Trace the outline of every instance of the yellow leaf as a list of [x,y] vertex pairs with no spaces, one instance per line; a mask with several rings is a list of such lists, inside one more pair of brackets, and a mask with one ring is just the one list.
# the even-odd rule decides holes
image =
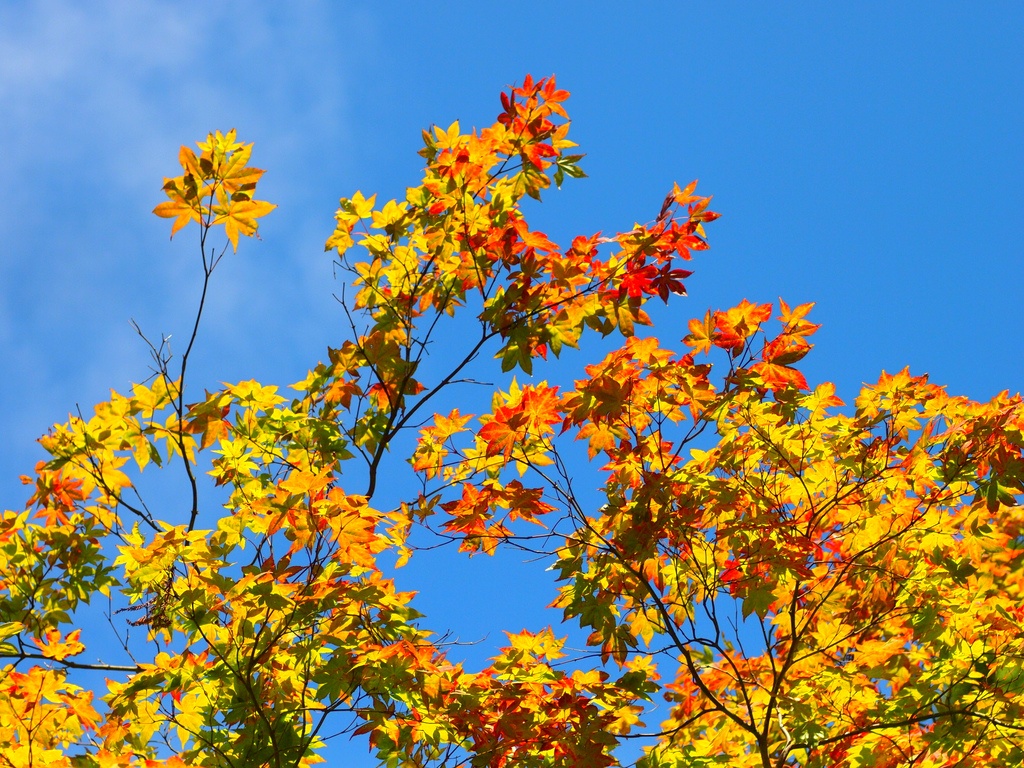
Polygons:
[[172,225],[171,238],[178,231],[191,221],[201,221],[201,217],[197,208],[190,205],[183,200],[173,198],[170,201],[158,204],[153,210],[153,213],[164,218],[176,218]]
[[235,250],[237,251],[238,235],[251,236],[255,235],[258,228],[257,218],[264,216],[274,209],[276,205],[261,201],[243,199],[230,202],[227,208],[216,208],[217,216],[213,224],[224,223],[225,231]]

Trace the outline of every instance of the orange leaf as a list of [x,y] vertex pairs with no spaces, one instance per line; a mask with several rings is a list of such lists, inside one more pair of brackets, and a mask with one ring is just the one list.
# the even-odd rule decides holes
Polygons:
[[79,640],[81,630],[75,630],[70,633],[62,640],[60,631],[55,628],[51,628],[46,631],[43,639],[33,638],[33,642],[40,647],[42,654],[48,658],[59,660],[82,653],[86,648]]

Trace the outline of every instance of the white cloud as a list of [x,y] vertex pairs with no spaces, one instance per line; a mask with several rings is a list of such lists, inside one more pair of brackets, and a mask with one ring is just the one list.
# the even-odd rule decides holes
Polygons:
[[197,139],[226,120],[254,123],[286,119],[300,125],[311,120],[337,128],[342,96],[341,36],[352,33],[338,24],[328,3],[298,3],[277,17],[273,4],[226,2],[211,4],[102,0],[86,5],[66,0],[46,0],[0,9],[0,96],[8,116],[0,130],[4,146],[13,147],[5,162],[17,168],[44,161],[106,157],[120,173],[118,180],[132,187],[164,158],[152,150],[181,143],[183,130],[191,129]]
[[[140,318],[147,332],[185,334],[199,286],[187,229],[169,246],[166,223],[148,215],[160,198],[161,177],[175,174],[177,146],[204,138],[207,131],[238,126],[241,140],[257,142],[253,163],[270,171],[263,183],[282,207],[273,215],[274,240],[248,247],[249,269],[234,269],[210,308],[209,340],[219,333],[256,333],[238,326],[259,318],[278,292],[290,298],[306,283],[318,252],[308,218],[325,214],[308,203],[315,191],[296,169],[324,169],[323,150],[343,155],[347,58],[361,24],[341,4],[324,1],[287,5],[268,2],[185,3],[130,0],[43,0],[0,5],[0,98],[5,114],[0,123],[0,257],[6,285],[0,289],[0,356],[8,373],[0,382],[0,411],[12,414],[0,457],[0,489],[27,466],[20,456],[51,419],[62,418],[74,403],[90,404],[114,387],[145,376],[145,351],[127,328],[128,317]],[[294,324],[318,322],[315,316],[282,320]],[[275,278],[250,266],[262,264],[274,268]]]

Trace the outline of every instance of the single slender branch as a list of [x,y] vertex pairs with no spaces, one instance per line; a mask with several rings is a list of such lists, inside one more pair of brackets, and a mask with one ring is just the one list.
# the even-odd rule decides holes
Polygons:
[[65,659],[57,659],[37,653],[20,652],[15,654],[7,653],[0,653],[0,659],[13,659],[15,664],[27,660],[38,660],[56,664],[71,669],[98,671],[114,671],[134,673],[139,672],[141,668],[139,666],[117,665],[97,663],[93,664],[78,662]]

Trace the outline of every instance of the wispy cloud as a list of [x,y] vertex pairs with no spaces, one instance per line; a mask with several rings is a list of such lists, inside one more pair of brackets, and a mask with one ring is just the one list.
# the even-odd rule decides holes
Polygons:
[[[194,306],[196,275],[187,231],[173,244],[167,243],[167,227],[148,213],[160,199],[160,178],[175,173],[176,146],[203,138],[208,131],[238,126],[242,139],[257,142],[255,164],[268,169],[266,195],[282,206],[269,225],[275,237],[242,255],[250,261],[225,269],[218,299],[211,304],[209,334],[234,335],[244,353],[250,354],[266,324],[248,339],[245,325],[263,317],[275,301],[292,301],[317,280],[324,262],[315,258],[323,234],[309,220],[325,213],[310,201],[340,195],[311,187],[301,170],[322,167],[324,147],[341,153],[346,115],[346,40],[358,36],[359,21],[329,1],[277,6],[233,1],[211,4],[101,0],[86,5],[65,0],[0,5],[0,98],[5,114],[0,123],[0,245],[0,352],[7,374],[0,383],[0,411],[5,413],[7,433],[0,457],[0,489],[25,468],[32,438],[76,403],[93,403],[114,387],[145,377],[145,351],[128,329],[127,318],[136,317],[150,333],[183,332]],[[303,329],[324,319],[315,313],[280,320],[292,325],[271,332],[303,335]]]

